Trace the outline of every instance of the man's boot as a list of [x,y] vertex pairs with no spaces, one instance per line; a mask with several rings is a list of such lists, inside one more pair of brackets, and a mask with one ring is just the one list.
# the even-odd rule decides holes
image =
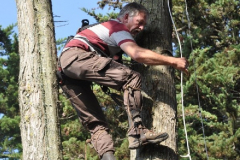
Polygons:
[[168,138],[168,134],[164,132],[156,133],[153,131],[149,130],[143,126],[142,121],[142,120],[139,114],[134,114],[137,113],[133,110],[132,114],[131,114],[133,118],[129,117],[129,128],[130,126],[128,133],[129,149],[136,149],[144,145],[152,143],[150,144],[158,144]]
[[112,151],[111,151],[104,153],[101,159],[102,160],[116,160]]

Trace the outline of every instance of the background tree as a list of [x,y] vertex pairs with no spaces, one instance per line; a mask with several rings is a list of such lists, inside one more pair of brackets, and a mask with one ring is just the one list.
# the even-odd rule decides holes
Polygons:
[[16,0],[18,17],[19,45],[20,64],[19,79],[19,101],[21,117],[20,125],[23,151],[23,159],[62,159],[62,155],[60,145],[60,133],[58,127],[58,115],[57,111],[58,95],[56,75],[55,73],[56,67],[56,51],[53,21],[51,5],[51,0],[36,1],[26,0],[24,1],[20,0]]
[[21,141],[19,125],[20,120],[19,111],[19,107],[17,99],[18,95],[18,70],[19,61],[18,48],[18,42],[16,33],[13,33],[13,29],[16,25],[10,25],[6,28],[2,28],[0,25],[0,56],[1,54],[0,63],[1,65],[0,68],[0,113],[1,117],[0,122],[0,158],[6,157],[10,158],[20,158],[22,148],[21,145]]
[[[231,0],[224,1],[218,0],[213,1],[203,0],[187,1],[187,5],[190,21],[187,22],[186,5],[184,0],[177,1],[173,0],[173,14],[180,36],[184,56],[188,57],[191,63],[189,69],[191,74],[190,77],[185,77],[184,95],[186,110],[186,119],[189,137],[189,142],[193,159],[207,159],[207,157],[213,159],[239,159],[240,147],[240,139],[239,118],[240,110],[239,97],[240,93],[239,82],[239,62],[240,54],[239,45],[240,39],[239,35],[240,19],[239,1]],[[184,139],[182,121],[182,115],[180,105],[178,105],[179,114],[179,151],[180,155],[186,154],[186,144]],[[204,138],[202,129],[201,118],[198,110],[201,111],[204,125],[208,155],[206,154]],[[179,84],[179,76],[176,76],[177,84]],[[178,93],[181,86],[177,85]],[[176,53],[179,55],[179,49]],[[197,93],[198,86],[199,96]],[[179,93],[177,98],[180,99]],[[188,28],[191,26],[190,31]]]

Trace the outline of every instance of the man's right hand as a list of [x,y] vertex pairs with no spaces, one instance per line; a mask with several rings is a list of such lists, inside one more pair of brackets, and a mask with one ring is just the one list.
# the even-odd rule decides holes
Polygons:
[[179,70],[184,72],[184,73],[188,74],[188,68],[189,62],[185,59],[187,58],[182,57],[184,58],[175,58],[175,62],[173,66],[175,68]]

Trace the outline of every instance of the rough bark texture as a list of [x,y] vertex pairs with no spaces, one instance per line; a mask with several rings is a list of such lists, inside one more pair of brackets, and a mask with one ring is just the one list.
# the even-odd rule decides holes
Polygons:
[[[136,150],[131,152],[131,160],[136,159],[140,160],[145,159],[164,159],[173,160],[177,159],[176,132],[176,98],[174,78],[174,72],[173,68],[165,66],[135,66],[134,69],[140,72],[143,76],[143,84],[144,98],[143,111],[142,116],[144,121],[148,128],[153,128],[159,132],[161,131],[169,133],[169,138],[158,146],[154,146],[148,145],[142,149]],[[145,48],[148,48],[157,52],[157,53],[161,53],[161,50],[164,49],[172,50],[172,27],[171,20],[169,14],[167,1],[159,0],[144,1],[140,0],[135,0],[135,2],[141,3],[149,10],[150,14],[149,20],[145,30],[136,38],[139,45]]]
[[58,93],[56,77],[55,73],[57,56],[56,53],[54,30],[52,12],[50,0],[32,1],[34,0],[16,0],[18,17],[19,45],[20,62],[19,85],[19,101],[21,116],[21,121],[20,125],[23,149],[23,159],[48,160],[53,160],[62,159],[60,136],[58,125],[58,116],[57,112],[58,100]]

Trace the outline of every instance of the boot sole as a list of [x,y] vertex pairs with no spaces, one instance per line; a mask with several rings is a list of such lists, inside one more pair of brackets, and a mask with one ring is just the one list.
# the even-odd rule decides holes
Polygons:
[[151,143],[151,144],[160,143],[168,138],[170,136],[166,133],[162,134],[161,135],[156,138],[158,139],[153,140],[149,140],[146,142],[141,145],[143,145]]
[[160,143],[168,138],[170,136],[166,133],[162,134],[161,135],[156,138],[158,139],[152,140],[148,140],[147,142],[143,143],[140,145],[139,146],[139,142],[135,143],[136,145],[129,146],[129,149],[137,149],[144,145],[149,144],[153,144]]

